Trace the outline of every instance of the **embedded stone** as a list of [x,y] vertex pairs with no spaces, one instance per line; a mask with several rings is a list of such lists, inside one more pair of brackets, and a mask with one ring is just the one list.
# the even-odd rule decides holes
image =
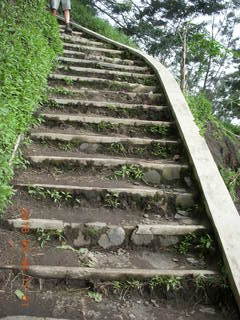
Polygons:
[[158,236],[159,242],[160,240],[160,245],[163,247],[170,247],[176,245],[180,241],[179,237],[175,236],[171,236],[167,235],[166,236],[160,235],[162,236]]
[[100,230],[107,227],[107,224],[102,222],[93,222],[89,223],[86,223],[85,226],[91,228],[93,228],[97,230]]
[[150,228],[143,228],[139,227],[135,230],[134,230],[131,236],[131,241],[136,245],[148,245],[153,241],[154,237],[154,236],[151,231]]
[[80,230],[78,236],[73,242],[73,246],[76,248],[84,247],[89,245],[91,244],[91,240],[89,239],[85,239],[85,238],[82,232]]
[[147,182],[153,184],[160,184],[161,180],[161,176],[158,172],[158,171],[151,169],[153,170],[149,170],[144,173],[143,179]]
[[181,168],[177,167],[164,167],[162,171],[162,175],[164,179],[170,181],[180,179],[180,172]]
[[190,208],[194,206],[194,202],[193,197],[191,194],[185,194],[183,195],[178,195],[176,198],[176,206],[181,208],[184,209]]
[[123,228],[119,227],[115,227],[108,230],[108,231],[100,236],[98,243],[102,248],[107,249],[116,246],[121,246],[125,239],[125,232]]
[[84,143],[82,143],[79,148],[81,152],[82,151],[83,151],[87,153],[93,153],[97,152],[98,146],[98,144]]

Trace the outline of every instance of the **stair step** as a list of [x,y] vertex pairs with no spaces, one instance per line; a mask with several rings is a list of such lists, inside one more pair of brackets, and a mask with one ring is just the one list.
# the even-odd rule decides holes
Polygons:
[[[136,230],[138,235],[147,235],[151,234],[154,236],[181,236],[196,232],[205,231],[209,231],[209,226],[201,224],[191,225],[184,225],[172,224],[161,224],[145,225],[141,224],[137,225],[129,225],[129,224],[121,226],[126,232],[132,231]],[[41,229],[54,231],[55,230],[64,231],[65,227],[75,231],[77,230],[82,231],[84,227],[89,227],[100,226],[99,221],[92,222],[88,223],[67,222],[67,219],[63,220],[49,219],[33,219],[28,219],[29,229],[32,230]],[[20,229],[26,224],[26,220],[20,218],[15,219],[8,219],[7,221],[8,225],[16,229]],[[108,224],[101,222],[102,229],[107,229],[105,228],[114,229],[120,226]]]
[[150,69],[147,67],[136,66],[130,65],[117,64],[115,63],[102,62],[98,60],[91,60],[83,59],[69,58],[62,56],[64,57],[59,57],[58,60],[59,61],[63,63],[70,64],[75,65],[73,64],[80,65],[85,66],[85,65],[89,66],[93,66],[101,68],[113,69],[117,69],[130,71],[139,72],[150,72]]
[[[57,104],[65,106],[70,105],[83,106],[91,106],[100,108],[103,107],[111,107],[122,108],[122,109],[126,108],[133,109],[137,108],[141,108],[145,110],[154,109],[157,111],[161,111],[169,108],[167,107],[169,106],[163,106],[153,105],[143,104],[123,103],[116,102],[100,101],[83,100],[79,99],[69,99],[65,98],[63,99],[57,98],[51,99],[57,103]],[[96,91],[97,93],[100,91]],[[78,92],[77,89],[76,92]]]
[[113,124],[119,125],[120,124],[128,126],[157,126],[168,127],[173,126],[174,122],[154,121],[146,120],[132,119],[116,118],[110,117],[90,116],[80,115],[60,114],[56,114],[42,113],[42,116],[47,120],[55,120],[63,122],[68,121],[70,122],[83,123],[98,124],[103,122],[107,122]]
[[100,62],[106,62],[115,64],[130,65],[130,66],[137,65],[141,65],[143,64],[142,61],[138,60],[123,59],[115,57],[115,58],[105,56],[95,55],[94,52],[90,54],[89,53],[70,50],[64,49],[63,52],[64,56],[79,57],[86,59],[93,60],[91,59],[97,60]]
[[61,37],[62,40],[68,42],[72,44],[83,44],[97,46],[104,48],[104,47],[108,47],[110,46],[109,44],[98,41],[94,41],[87,38],[82,37],[84,36],[79,37],[79,36],[77,37],[73,35],[73,36],[65,34],[62,34]]
[[95,135],[73,134],[69,134],[49,132],[33,132],[30,136],[34,139],[47,139],[54,140],[65,141],[69,142],[74,141],[89,143],[100,143],[104,144],[117,143],[128,143],[134,145],[149,145],[153,143],[160,144],[164,146],[169,145],[178,145],[179,142],[176,140],[171,140],[161,139],[163,140],[157,139],[138,138],[118,137],[114,137]]
[[[147,111],[151,110],[155,105],[163,111],[163,108],[168,109],[166,104],[164,95],[161,93],[139,93],[119,91],[97,90],[93,90],[90,88],[83,88],[79,89],[69,88],[67,86],[53,87],[49,86],[50,97],[49,98],[53,100],[57,99],[66,100],[78,101],[85,101],[87,105],[90,101],[93,105],[94,103],[101,104],[101,106],[106,107],[106,105],[115,106],[115,111],[117,111],[117,108],[132,109],[141,108],[142,112],[140,114],[140,116],[143,112],[143,108]],[[152,120],[157,120],[156,117],[156,113]]]
[[85,75],[89,73],[92,76],[100,75],[103,76],[110,76],[123,77],[127,77],[131,78],[136,82],[138,78],[141,79],[152,80],[156,79],[155,75],[136,73],[132,72],[134,73],[124,71],[120,71],[104,69],[89,68],[81,67],[67,66],[63,65],[59,65],[57,69],[58,73],[59,72],[65,71],[72,74],[79,74],[83,73]]
[[41,164],[45,162],[48,163],[74,163],[80,165],[89,165],[90,163],[94,166],[112,167],[116,167],[122,165],[137,165],[145,169],[151,169],[162,170],[166,168],[169,170],[171,169],[176,170],[180,170],[189,169],[189,166],[186,164],[181,164],[171,161],[167,161],[153,160],[149,161],[135,158],[136,159],[130,158],[111,158],[107,157],[101,158],[93,156],[91,157],[87,156],[83,157],[72,156],[38,155],[28,155],[28,159],[34,164]]
[[65,49],[69,49],[75,52],[78,51],[98,53],[109,55],[122,55],[124,52],[125,51],[113,49],[103,48],[92,46],[85,45],[75,44],[64,42],[63,45]]
[[[66,279],[89,280],[98,279],[111,281],[116,280],[137,279],[148,279],[159,276],[185,277],[194,276],[215,276],[219,274],[214,270],[194,269],[179,270],[165,269],[160,270],[154,269],[135,269],[127,268],[123,269],[117,268],[106,268],[102,269],[79,267],[50,266],[35,265],[31,265],[26,273],[31,276],[43,279]],[[0,270],[4,270],[21,271],[20,267],[17,265],[0,265]]]
[[48,79],[52,80],[61,81],[68,84],[68,82],[71,83],[81,83],[85,85],[91,85],[99,88],[106,87],[113,90],[124,89],[128,90],[132,92],[155,92],[158,90],[156,86],[149,86],[136,83],[131,83],[124,81],[119,81],[106,79],[86,77],[72,76],[61,74],[51,74]]

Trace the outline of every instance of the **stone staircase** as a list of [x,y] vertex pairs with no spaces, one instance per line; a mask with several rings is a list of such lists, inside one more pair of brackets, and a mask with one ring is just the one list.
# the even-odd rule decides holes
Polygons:
[[[213,239],[212,228],[205,211],[201,193],[195,180],[184,143],[181,138],[163,89],[153,69],[143,60],[126,50],[117,48],[84,32],[74,31],[72,36],[65,35],[60,24],[64,46],[63,54],[59,59],[57,69],[49,76],[49,100],[40,108],[41,124],[29,132],[31,143],[21,149],[28,162],[26,169],[17,171],[13,182],[16,191],[11,204],[5,213],[1,236],[2,250],[0,281],[4,295],[0,295],[0,302],[6,301],[0,316],[24,316],[28,319],[44,319],[32,316],[68,319],[173,319],[225,319],[226,314],[211,303],[216,300],[216,292],[220,293],[223,280],[220,271],[217,246]],[[30,283],[24,297],[29,297],[30,305],[24,309],[14,293],[16,289],[20,289],[22,280],[26,275]],[[31,248],[26,255],[30,265],[23,270],[21,246],[27,238]],[[237,319],[235,309],[226,315],[228,319]]]

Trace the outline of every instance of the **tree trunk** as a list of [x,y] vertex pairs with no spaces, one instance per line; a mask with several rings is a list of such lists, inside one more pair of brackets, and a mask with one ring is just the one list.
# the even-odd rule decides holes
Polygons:
[[180,73],[180,86],[182,91],[184,92],[186,89],[186,66],[187,48],[187,33],[186,29],[183,29],[182,40],[182,54],[181,58]]

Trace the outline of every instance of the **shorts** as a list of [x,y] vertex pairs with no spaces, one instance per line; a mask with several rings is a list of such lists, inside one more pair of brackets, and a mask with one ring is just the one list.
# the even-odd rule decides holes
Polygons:
[[50,8],[53,9],[58,10],[61,3],[62,9],[63,11],[67,10],[71,10],[71,0],[51,0],[50,3]]

